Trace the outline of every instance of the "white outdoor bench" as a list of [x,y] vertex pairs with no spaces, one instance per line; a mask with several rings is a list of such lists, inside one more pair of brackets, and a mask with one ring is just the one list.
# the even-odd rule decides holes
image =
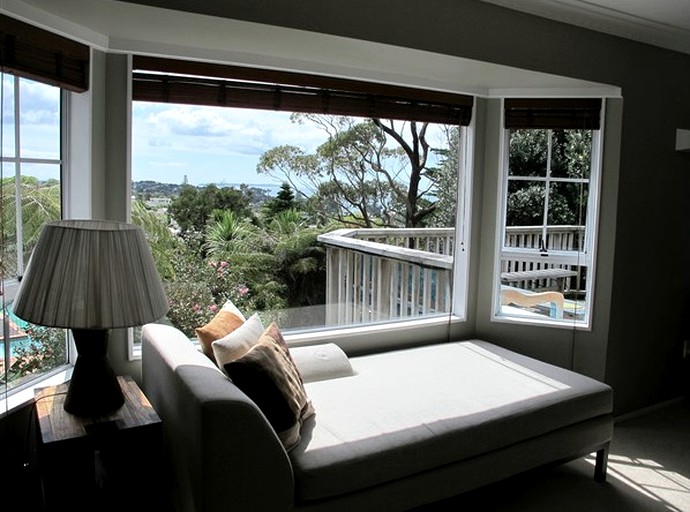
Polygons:
[[555,280],[557,281],[557,290],[563,293],[565,278],[569,277],[576,276],[577,272],[572,270],[560,268],[547,268],[543,269],[529,270],[524,271],[506,272],[500,273],[501,281],[505,283],[530,282],[538,281],[546,279]]

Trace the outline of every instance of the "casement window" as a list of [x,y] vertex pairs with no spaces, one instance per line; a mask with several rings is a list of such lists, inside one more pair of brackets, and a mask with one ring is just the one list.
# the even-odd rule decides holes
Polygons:
[[601,169],[601,126],[603,122],[602,100],[597,99],[505,99],[504,104],[504,126],[499,250],[497,256],[494,318],[556,325],[589,327],[592,309],[598,200]]
[[68,91],[78,92],[88,90],[89,49],[85,46],[0,14],[0,95],[2,114],[0,129],[0,175],[2,256],[0,271],[2,329],[0,333],[0,392],[7,393],[26,388],[68,363],[68,345],[65,331],[32,325],[15,316],[12,310],[12,302],[25,268],[43,224],[61,218],[62,212],[63,183],[64,107]]
[[[133,188],[136,196],[131,217],[147,229],[171,298],[171,320],[193,337],[193,326],[202,324],[229,297],[245,312],[261,311],[265,321],[276,318],[282,329],[292,333],[435,317],[464,316],[464,288],[466,267],[465,224],[469,202],[468,143],[473,106],[473,97],[318,76],[135,56],[133,60]],[[194,201],[209,182],[251,193],[249,202],[239,196],[237,209],[228,201],[197,223],[193,218]],[[155,169],[154,148],[165,147],[170,160],[182,143],[207,152],[194,163],[177,162],[186,172],[168,180]],[[190,268],[182,269],[183,256],[171,261],[166,255],[189,250],[194,243],[202,244]],[[262,146],[253,164],[234,148],[249,149],[254,143]],[[265,183],[274,178],[274,190],[262,191],[254,184],[258,168]],[[155,190],[137,190],[143,181],[175,184]],[[257,131],[281,135],[273,141],[255,139]],[[179,215],[184,193],[191,215]],[[231,129],[251,118],[253,130]],[[280,213],[279,196],[290,203],[289,211]],[[184,283],[184,279],[200,280],[204,276],[213,280],[213,287],[207,282]],[[221,182],[213,168],[226,168]],[[218,154],[217,162],[209,163],[208,154]],[[169,233],[181,235],[171,240]]]

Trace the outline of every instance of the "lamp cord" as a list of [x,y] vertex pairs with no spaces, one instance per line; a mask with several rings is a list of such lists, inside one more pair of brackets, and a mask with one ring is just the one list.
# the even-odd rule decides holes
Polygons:
[[[6,262],[4,251],[6,246],[5,241],[5,195],[4,172],[4,122],[0,122],[0,198],[3,198],[0,202],[0,243],[3,253],[0,257],[0,305],[2,308],[2,338],[4,351],[2,355],[3,367],[2,381],[3,391],[3,401],[5,405],[5,415],[9,410],[7,401],[8,397],[10,353],[10,347],[9,324],[6,317],[7,307],[5,289],[5,274],[4,269]],[[4,73],[0,73],[0,119],[4,120],[4,98],[5,86]],[[0,64],[4,64],[2,61],[2,55],[0,55]]]

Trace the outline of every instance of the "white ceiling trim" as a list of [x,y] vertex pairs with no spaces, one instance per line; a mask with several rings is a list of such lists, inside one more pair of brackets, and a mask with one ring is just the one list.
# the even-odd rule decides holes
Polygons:
[[[677,0],[681,7],[688,6],[685,18],[677,18],[677,9],[662,10],[657,0],[646,0],[649,4],[648,8],[657,8],[656,14],[663,22],[636,13],[644,10],[638,10],[627,0],[618,0],[615,4],[615,8],[607,6],[604,1],[570,0],[501,0],[480,0],[488,3],[596,31],[668,49],[690,54],[690,0]],[[671,2],[678,8],[678,4]]]

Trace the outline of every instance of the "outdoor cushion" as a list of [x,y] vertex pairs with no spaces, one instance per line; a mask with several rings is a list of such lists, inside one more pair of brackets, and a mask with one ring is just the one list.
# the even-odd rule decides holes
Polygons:
[[592,379],[509,351],[485,342],[473,340],[404,350],[355,358],[351,361],[355,375],[338,379],[306,383],[307,392],[317,412],[316,416],[306,420],[302,429],[302,440],[290,453],[295,475],[295,492],[298,500],[320,499],[347,493],[456,462],[601,415],[610,414],[612,405],[611,388]]

